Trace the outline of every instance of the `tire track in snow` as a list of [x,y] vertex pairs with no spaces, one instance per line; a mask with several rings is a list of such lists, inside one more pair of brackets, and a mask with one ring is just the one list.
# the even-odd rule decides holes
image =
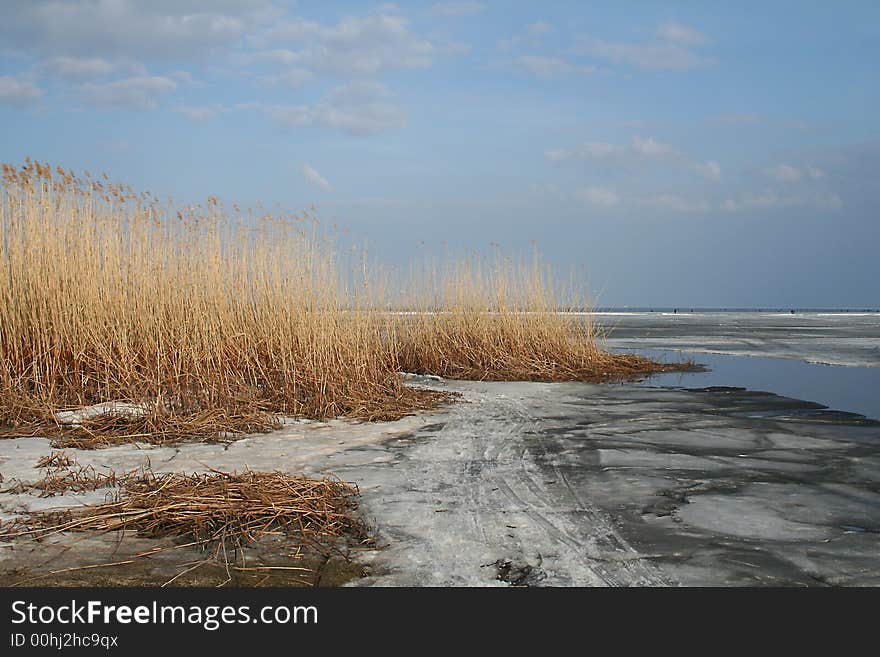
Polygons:
[[[529,584],[600,586],[668,584],[656,568],[625,541],[608,516],[589,501],[582,498],[542,446],[542,418],[532,410],[551,392],[541,384],[449,384],[445,387],[463,391],[466,400],[431,418],[433,431],[420,435],[401,449],[391,470],[393,482],[385,472],[381,501],[365,489],[364,504],[383,534],[383,523],[393,524],[393,532],[386,531],[389,547],[374,556],[374,574],[361,584],[447,585],[477,585],[498,584],[494,563],[511,562],[532,568]],[[427,477],[441,486],[448,508],[438,509],[422,500],[415,504],[403,488]],[[549,489],[547,479],[559,480],[565,485]],[[346,472],[346,477],[358,481],[357,468]]]

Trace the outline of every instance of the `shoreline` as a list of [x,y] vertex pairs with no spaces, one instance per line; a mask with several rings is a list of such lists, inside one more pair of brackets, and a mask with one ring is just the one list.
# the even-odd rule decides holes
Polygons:
[[[384,423],[289,423],[279,431],[224,445],[185,443],[172,448],[129,445],[90,451],[70,450],[81,463],[99,468],[152,464],[164,471],[278,469],[357,482],[361,492],[360,510],[380,548],[352,551],[354,571],[368,575],[347,580],[349,585],[452,586],[504,586],[706,585],[856,583],[865,564],[877,562],[875,527],[880,526],[880,497],[870,491],[880,478],[880,453],[867,459],[864,450],[876,440],[880,423],[866,423],[771,394],[728,390],[679,391],[618,384],[465,382],[422,380],[416,384],[462,393],[465,401],[425,415]],[[15,474],[35,472],[34,461],[50,449],[46,438],[0,440],[3,470]],[[51,563],[55,570],[84,557],[73,549]],[[760,567],[731,566],[747,551]],[[0,508],[10,511],[9,495],[1,495]],[[11,564],[6,545],[0,564]],[[72,494],[63,502],[78,503]],[[812,416],[798,415],[808,407]]]

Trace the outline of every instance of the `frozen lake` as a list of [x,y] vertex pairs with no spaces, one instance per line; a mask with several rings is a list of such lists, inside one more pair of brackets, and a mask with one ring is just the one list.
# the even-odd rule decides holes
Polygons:
[[595,320],[607,334],[606,344],[610,349],[621,348],[671,350],[793,359],[835,365],[880,367],[880,313],[842,313],[820,312],[803,313],[749,312],[681,312],[677,313],[667,312],[617,312],[597,313]]

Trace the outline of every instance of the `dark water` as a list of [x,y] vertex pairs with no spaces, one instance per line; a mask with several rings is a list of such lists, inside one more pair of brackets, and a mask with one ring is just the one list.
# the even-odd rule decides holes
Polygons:
[[705,372],[677,372],[654,375],[640,385],[659,387],[703,388],[713,386],[739,387],[751,390],[769,392],[783,396],[822,404],[833,410],[857,413],[880,421],[880,367],[849,367],[807,363],[800,360],[655,350],[636,350],[640,353],[665,362],[674,362],[690,359],[707,368]]

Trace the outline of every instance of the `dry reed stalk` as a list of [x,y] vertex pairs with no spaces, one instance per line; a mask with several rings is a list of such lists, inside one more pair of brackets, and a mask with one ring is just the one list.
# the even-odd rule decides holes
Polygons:
[[137,470],[118,475],[113,470],[105,474],[97,472],[92,466],[78,466],[74,468],[64,468],[48,469],[44,477],[34,482],[24,482],[18,481],[0,492],[17,494],[22,493],[36,494],[42,498],[71,493],[81,493],[106,488],[118,487],[127,481],[137,478],[144,478],[144,470]]
[[[449,395],[405,386],[398,375],[401,370],[454,378],[599,381],[668,369],[639,357],[608,354],[598,347],[591,324],[559,313],[563,306],[540,265],[516,266],[502,260],[487,268],[479,260],[426,269],[424,275],[388,289],[368,271],[366,253],[357,271],[346,270],[332,242],[319,230],[311,213],[285,218],[233,208],[231,215],[213,196],[204,204],[184,209],[103,179],[82,176],[28,159],[21,168],[4,165],[0,193],[0,426],[0,436],[52,435],[59,446],[91,447],[134,440],[161,443],[192,436],[209,439],[274,428],[281,414],[319,418],[342,416],[372,420],[394,419],[448,401]],[[137,416],[110,414],[63,427],[56,419],[56,412],[109,401],[129,403],[145,410]],[[386,312],[400,302],[415,315]]]
[[52,471],[67,469],[75,463],[75,458],[64,451],[54,451],[40,458],[35,466],[37,468],[45,468]]
[[129,436],[150,433],[160,442],[187,434],[206,436],[274,428],[277,415],[390,419],[434,404],[437,396],[405,387],[399,379],[395,352],[385,337],[387,318],[372,310],[361,289],[345,286],[333,245],[318,232],[310,215],[282,218],[252,213],[230,217],[213,197],[204,205],[181,210],[150,195],[27,160],[21,169],[4,165],[0,205],[0,422],[11,436],[52,429],[55,411],[112,400],[146,405],[150,409],[142,419],[105,418],[73,430],[73,438],[87,442],[93,434]]
[[492,260],[470,259],[430,265],[413,274],[413,282],[401,305],[415,312],[401,317],[394,335],[399,364],[405,371],[457,379],[497,380],[580,381],[595,382],[641,378],[653,372],[685,368],[685,364],[659,364],[634,354],[614,354],[600,349],[590,315],[578,311],[586,305],[577,290],[560,288],[535,254],[531,262],[521,262],[499,256]]
[[214,546],[217,554],[224,553],[227,544],[236,549],[256,542],[269,534],[282,533],[305,544],[321,544],[346,534],[364,540],[366,534],[360,520],[355,516],[357,489],[340,481],[292,476],[278,472],[265,472],[190,474],[173,473],[157,475],[147,472],[136,472],[114,478],[113,484],[121,489],[117,500],[61,511],[32,513],[0,529],[0,535],[5,539],[26,538],[40,540],[62,532],[96,531],[101,533],[132,530],[143,536],[191,539],[185,545]]

